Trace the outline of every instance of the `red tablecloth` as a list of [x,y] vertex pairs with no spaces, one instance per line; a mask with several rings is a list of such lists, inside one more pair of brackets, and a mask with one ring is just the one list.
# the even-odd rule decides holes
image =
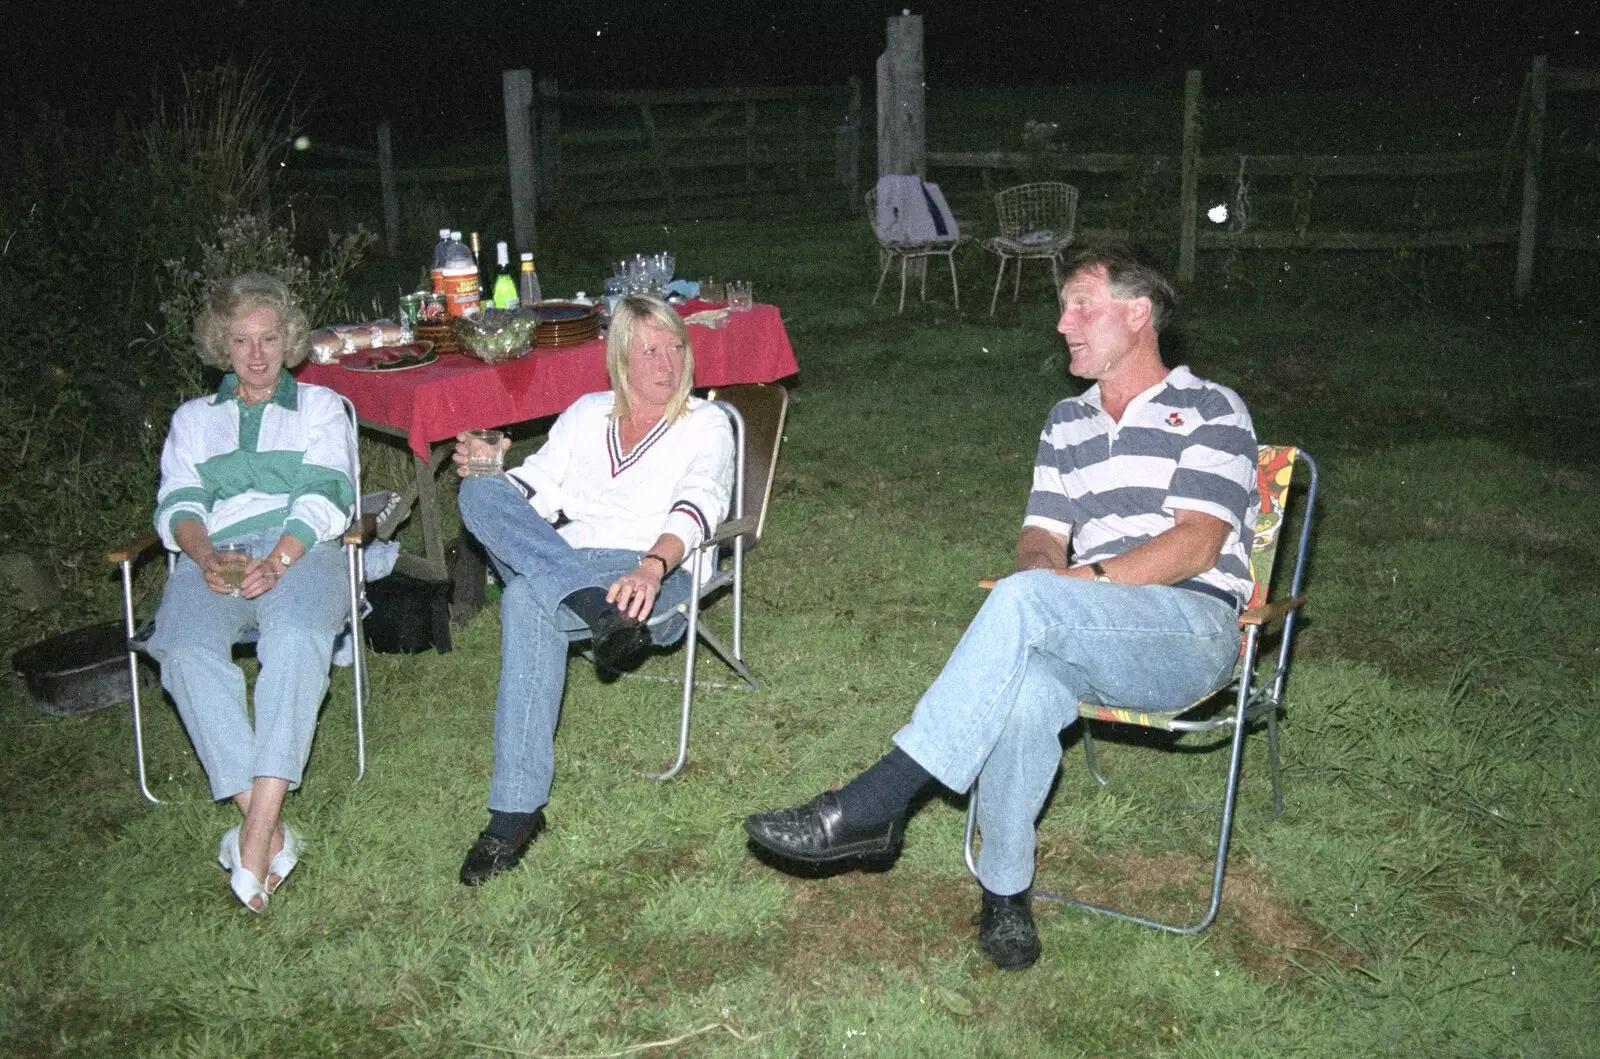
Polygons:
[[[463,430],[498,427],[559,414],[584,393],[609,389],[602,339],[564,348],[538,349],[515,361],[491,366],[464,354],[446,354],[428,366],[389,373],[351,371],[336,365],[305,364],[295,373],[300,381],[326,386],[350,398],[361,419],[404,432],[412,452],[427,461],[431,443],[447,440]],[[777,307],[758,303],[748,312],[729,312],[726,325],[718,330],[696,325],[690,326],[697,388],[778,380],[798,372],[797,362]],[[710,307],[693,301],[679,309],[685,315]]]

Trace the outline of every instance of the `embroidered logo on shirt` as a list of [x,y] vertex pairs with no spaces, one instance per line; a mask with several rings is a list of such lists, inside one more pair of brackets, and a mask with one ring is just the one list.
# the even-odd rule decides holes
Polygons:
[[1166,418],[1166,422],[1173,427],[1180,427],[1184,425],[1184,420],[1181,413],[1175,411],[1170,413]]

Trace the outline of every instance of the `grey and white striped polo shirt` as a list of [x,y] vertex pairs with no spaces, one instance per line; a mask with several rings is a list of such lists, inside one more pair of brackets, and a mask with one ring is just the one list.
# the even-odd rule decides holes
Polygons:
[[1242,399],[1230,388],[1198,378],[1185,367],[1176,367],[1161,382],[1131,401],[1120,423],[1113,421],[1100,404],[1098,384],[1079,396],[1063,400],[1053,408],[1042,432],[1024,525],[1039,527],[1070,538],[1073,563],[1100,561],[1122,554],[1173,527],[1177,509],[1192,509],[1223,519],[1231,528],[1215,566],[1197,579],[1247,601],[1253,586],[1248,558],[1258,510],[1256,441],[1252,422]]

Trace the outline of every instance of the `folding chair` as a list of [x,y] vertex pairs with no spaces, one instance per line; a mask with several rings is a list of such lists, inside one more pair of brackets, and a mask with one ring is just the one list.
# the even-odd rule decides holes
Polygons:
[[[647,776],[658,781],[673,778],[684,766],[687,756],[699,641],[703,641],[752,691],[759,685],[745,658],[742,623],[745,552],[756,545],[763,531],[773,475],[782,438],[788,398],[786,389],[773,383],[729,386],[709,392],[708,397],[729,415],[736,433],[736,474],[731,517],[686,558],[696,591],[674,610],[652,620],[652,625],[661,623],[677,612],[689,620],[684,649],[683,685],[677,757],[668,771]],[[700,621],[704,605],[727,588],[732,598],[732,650]],[[731,544],[730,564],[708,571],[704,564],[717,561],[718,547]]]
[[[364,713],[367,690],[367,672],[361,613],[366,602],[363,543],[375,536],[376,516],[364,513],[360,487],[360,469],[356,411],[349,400],[342,398],[350,423],[349,439],[352,467],[356,475],[353,525],[340,537],[346,552],[350,614],[349,634],[351,643],[354,692],[354,716],[357,750],[357,782],[363,778],[365,770]],[[126,634],[137,775],[141,793],[152,804],[163,804],[149,789],[142,725],[139,659],[154,632],[154,614],[136,622],[134,607],[134,568],[138,561],[161,546],[161,538],[152,530],[107,553],[107,561],[120,567],[123,598],[123,615]],[[256,630],[247,630],[237,644],[246,645],[256,642]],[[166,552],[165,557],[168,575],[176,565],[177,553]]]
[[880,248],[881,269],[872,304],[876,304],[890,268],[897,260],[900,264],[900,298],[897,313],[903,312],[906,288],[906,272],[909,261],[918,261],[921,268],[921,298],[926,302],[928,258],[946,256],[951,276],[954,307],[959,311],[959,288],[953,255],[961,240],[959,227],[937,184],[927,183],[915,175],[886,175],[880,178],[874,191],[867,194],[868,207],[872,208],[874,233]]
[[[1300,595],[1317,497],[1318,471],[1312,456],[1293,447],[1264,445],[1258,449],[1258,488],[1262,504],[1250,556],[1255,587],[1248,607],[1239,618],[1243,643],[1231,684],[1199,701],[1172,711],[1143,711],[1079,702],[1083,744],[1088,766],[1097,783],[1106,784],[1096,765],[1089,721],[1134,725],[1178,733],[1207,732],[1232,728],[1231,750],[1208,909],[1200,919],[1190,924],[1174,924],[1070,898],[1059,893],[1035,888],[1033,896],[1177,934],[1196,935],[1210,926],[1218,913],[1242,766],[1244,736],[1252,721],[1265,717],[1274,810],[1267,819],[1276,819],[1283,810],[1277,724],[1283,701],[1296,615],[1307,597]],[[1295,463],[1303,462],[1309,473],[1295,563],[1287,594],[1268,601],[1272,574]],[[1282,620],[1282,629],[1275,670],[1263,680],[1255,673],[1260,634],[1265,625]],[[974,841],[976,830],[976,784],[969,794],[969,812],[965,830],[964,853],[968,870],[977,878]],[[1234,707],[1210,717],[1186,720],[1184,715],[1232,690]]]
[[1075,218],[1078,192],[1075,187],[1059,182],[1040,182],[1011,187],[997,193],[995,199],[999,225],[999,234],[984,241],[984,249],[999,256],[999,267],[991,303],[990,316],[994,315],[1008,260],[1016,260],[1013,295],[1014,303],[1019,295],[1022,261],[1029,259],[1042,259],[1050,261],[1054,286],[1058,291],[1064,279],[1060,275],[1061,254],[1074,242]]

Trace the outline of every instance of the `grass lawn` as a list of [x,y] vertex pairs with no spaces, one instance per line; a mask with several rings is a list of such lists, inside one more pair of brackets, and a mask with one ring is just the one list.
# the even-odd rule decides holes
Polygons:
[[[750,276],[759,298],[781,304],[801,364],[766,538],[751,559],[746,636],[761,690],[702,692],[687,772],[662,786],[635,777],[670,757],[675,690],[641,679],[601,685],[581,659],[571,663],[548,831],[516,872],[473,890],[454,875],[484,816],[499,630],[492,608],[458,631],[454,653],[374,658],[367,780],[354,784],[347,672],[336,675],[306,783],[285,811],[309,842],[301,868],[261,918],[235,904],[213,854],[233,809],[206,802],[204,779],[171,709],[149,711],[155,785],[181,804],[150,808],[136,795],[126,710],[57,721],[32,711],[14,680],[1,684],[0,1050],[9,1055],[233,1055],[1538,1056],[1600,1055],[1592,1021],[1600,990],[1600,769],[1600,655],[1591,629],[1600,617],[1600,492],[1587,404],[1600,386],[1600,344],[1588,319],[1441,311],[1384,282],[1378,299],[1285,297],[1203,280],[1185,319],[1183,359],[1246,396],[1263,440],[1302,444],[1322,462],[1324,497],[1284,735],[1287,813],[1266,824],[1262,740],[1250,742],[1243,809],[1220,922],[1187,940],[1047,906],[1037,909],[1046,954],[1030,972],[997,973],[975,948],[977,891],[961,864],[962,800],[937,799],[915,817],[893,870],[802,879],[775,872],[748,853],[739,819],[842,781],[881,754],[982,600],[974,580],[1009,568],[1039,427],[1050,404],[1079,387],[1064,375],[1049,289],[1035,265],[1018,304],[984,316],[990,262],[975,251],[961,262],[967,310],[956,314],[936,273],[932,303],[869,307],[876,255],[861,222],[775,218],[605,229],[589,257],[674,246],[684,275]],[[1069,732],[1062,776],[1041,826],[1040,882],[1181,914],[1198,900],[1214,820],[1179,806],[1220,795],[1223,747],[1103,738],[1109,788],[1096,789]],[[595,278],[554,273],[545,286],[563,292]],[[673,673],[676,653],[651,660],[647,673]]]

